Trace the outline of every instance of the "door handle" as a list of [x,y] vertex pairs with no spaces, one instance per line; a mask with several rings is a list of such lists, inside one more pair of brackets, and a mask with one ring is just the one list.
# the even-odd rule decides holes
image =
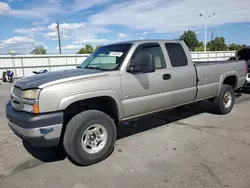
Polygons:
[[164,74],[163,76],[163,80],[170,80],[171,78],[171,74]]

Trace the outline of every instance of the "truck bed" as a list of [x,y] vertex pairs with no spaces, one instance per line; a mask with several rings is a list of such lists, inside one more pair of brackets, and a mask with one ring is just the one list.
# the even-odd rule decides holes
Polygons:
[[204,97],[215,96],[218,91],[220,83],[222,79],[222,75],[226,75],[226,74],[234,71],[239,80],[235,81],[239,83],[238,84],[235,89],[244,82],[245,77],[240,75],[242,75],[242,71],[246,66],[246,62],[243,60],[235,60],[233,61],[222,61],[202,62],[195,62],[194,65],[196,67],[197,73],[198,82],[197,83],[198,94],[197,95],[196,100],[200,100],[204,98]]
[[235,60],[226,60],[224,61],[199,61],[201,62],[196,61],[192,62],[197,66],[201,66],[215,64],[215,65],[220,64],[226,64],[235,63]]

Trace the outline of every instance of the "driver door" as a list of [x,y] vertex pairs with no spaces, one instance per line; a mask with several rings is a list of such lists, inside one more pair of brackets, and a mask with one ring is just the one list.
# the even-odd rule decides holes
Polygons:
[[154,63],[156,68],[155,72],[145,73],[140,72],[140,70],[136,70],[134,73],[126,72],[121,74],[122,96],[125,114],[125,119],[128,118],[149,113],[169,107],[171,107],[172,103],[172,98],[171,94],[172,86],[171,77],[169,72],[166,67],[165,58],[161,47],[159,43],[145,43],[138,46],[133,55],[131,61],[134,65],[134,67],[138,67],[139,62],[141,58],[142,51],[145,55],[145,52],[150,54],[153,58]]

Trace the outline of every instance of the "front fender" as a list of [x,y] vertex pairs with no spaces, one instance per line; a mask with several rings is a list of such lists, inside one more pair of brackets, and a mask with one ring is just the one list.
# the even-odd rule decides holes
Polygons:
[[65,110],[67,107],[75,102],[87,99],[91,99],[91,98],[107,96],[113,98],[117,105],[119,114],[119,120],[121,120],[124,116],[124,109],[122,104],[121,99],[119,95],[116,91],[112,90],[99,90],[97,91],[93,91],[89,92],[79,93],[73,94],[66,96],[60,100],[59,104],[57,108],[60,111]]

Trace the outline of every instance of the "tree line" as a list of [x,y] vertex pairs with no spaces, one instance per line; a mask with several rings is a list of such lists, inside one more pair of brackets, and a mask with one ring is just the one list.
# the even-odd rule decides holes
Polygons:
[[[247,46],[248,45],[242,44],[238,44],[232,43],[227,45],[224,37],[216,37],[216,38],[208,42],[206,47],[207,51],[216,51],[239,50]],[[203,51],[204,49],[204,43],[198,40],[196,33],[193,31],[190,30],[186,31],[178,38],[174,40],[181,40],[185,41],[185,42],[188,47],[190,51]],[[88,44],[85,45],[85,46],[79,49],[76,53],[77,54],[90,54],[96,50],[98,48],[102,46],[103,45],[99,45],[94,48],[92,45]],[[40,47],[36,47],[31,53],[32,54],[46,54],[47,52],[47,50],[42,46],[38,46]]]
[[[85,46],[79,49],[76,53],[77,54],[89,54],[93,53],[96,49],[102,46],[103,45],[98,45],[94,48],[92,45],[88,44],[85,45]],[[43,46],[39,46],[35,48],[31,53],[32,54],[37,54],[35,55],[41,54],[39,55],[46,54],[47,52],[46,48],[43,47]]]
[[[216,37],[216,38],[208,42],[206,47],[207,51],[220,51],[235,50],[239,50],[247,46],[248,45],[242,44],[238,44],[232,43],[227,45],[224,37]],[[178,38],[174,40],[181,40],[185,41],[185,42],[188,47],[190,51],[203,51],[204,49],[204,43],[199,41],[195,32],[190,30],[186,31]]]

